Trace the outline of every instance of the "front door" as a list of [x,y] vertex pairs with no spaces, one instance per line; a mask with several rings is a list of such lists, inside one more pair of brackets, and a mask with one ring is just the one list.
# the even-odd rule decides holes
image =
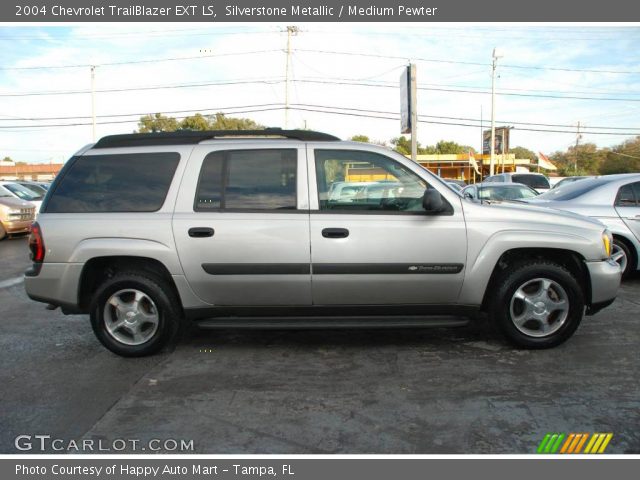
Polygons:
[[619,216],[636,237],[636,239],[640,241],[640,182],[634,182],[621,187],[617,196],[616,203],[616,210]]
[[467,247],[466,230],[460,202],[451,205],[450,213],[439,215],[428,215],[422,207],[422,198],[426,188],[433,188],[411,168],[384,154],[358,150],[358,148],[328,149],[319,146],[308,150],[311,214],[310,219],[313,304],[332,305],[445,304],[456,303],[463,281]]
[[305,150],[287,144],[280,147],[233,149],[216,148],[212,145],[198,145],[192,154],[181,186],[173,220],[173,229],[179,257],[188,282],[195,294],[203,301],[216,305],[311,305],[311,291],[308,200]]

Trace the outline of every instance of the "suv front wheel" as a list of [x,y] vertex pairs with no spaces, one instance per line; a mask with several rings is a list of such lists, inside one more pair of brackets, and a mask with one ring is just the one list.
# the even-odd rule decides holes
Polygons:
[[564,267],[553,262],[543,261],[532,261],[513,266],[505,271],[497,283],[497,288],[491,297],[490,313],[499,328],[509,340],[518,346],[526,348],[548,348],[561,344],[573,335],[583,318],[585,305],[584,295],[581,286],[572,274]]
[[106,280],[95,292],[91,305],[91,323],[94,333],[103,345],[116,354],[127,357],[145,356],[155,353],[176,339],[179,331],[182,316],[172,289],[162,280],[146,273],[121,272]]

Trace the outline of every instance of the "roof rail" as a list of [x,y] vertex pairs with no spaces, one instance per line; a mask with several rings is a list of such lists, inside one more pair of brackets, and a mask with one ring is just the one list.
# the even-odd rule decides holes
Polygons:
[[331,135],[319,132],[307,130],[285,130],[278,128],[268,128],[259,130],[227,130],[201,131],[183,130],[172,132],[139,133],[112,135],[101,138],[92,148],[107,148],[174,145],[197,144],[202,141],[228,137],[275,137],[293,139],[304,141],[336,141],[341,139]]

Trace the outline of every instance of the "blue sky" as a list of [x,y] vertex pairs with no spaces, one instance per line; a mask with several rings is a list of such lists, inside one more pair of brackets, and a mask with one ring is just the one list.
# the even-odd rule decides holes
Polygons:
[[[490,115],[491,53],[498,46],[503,54],[498,67],[496,113],[497,123],[514,125],[511,143],[549,154],[575,143],[575,126],[580,120],[586,132],[609,132],[617,135],[585,133],[581,141],[608,147],[640,133],[640,27],[572,26],[473,25],[453,24],[299,24],[300,33],[292,38],[289,99],[296,108],[289,111],[289,127],[325,131],[345,138],[359,133],[383,141],[399,135],[399,121],[394,118],[399,113],[398,81],[403,67],[411,60],[418,65],[418,112],[428,123],[419,124],[418,140],[425,145],[446,139],[480,148],[480,116],[487,128]],[[97,136],[134,131],[139,114],[165,112],[180,117],[200,110],[238,112],[268,126],[284,126],[286,25],[265,24],[227,25],[147,24],[85,25],[57,27],[0,27],[0,48],[4,55],[0,71],[0,155],[31,162],[61,161],[92,140],[89,64],[97,65],[95,105],[98,117]],[[39,68],[84,65],[76,68]]]

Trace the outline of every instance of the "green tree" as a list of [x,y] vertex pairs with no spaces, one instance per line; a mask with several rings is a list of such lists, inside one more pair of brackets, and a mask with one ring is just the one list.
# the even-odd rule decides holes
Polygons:
[[210,129],[215,130],[263,130],[265,127],[248,118],[238,118],[228,117],[223,113],[216,113],[214,117],[210,119]]
[[204,115],[199,113],[186,117],[181,122],[172,117],[157,113],[153,115],[146,115],[140,118],[138,125],[138,133],[161,132],[170,132],[178,130],[195,130],[199,131],[208,130],[256,130],[265,128],[249,118],[238,118],[228,117],[223,113],[217,113],[214,115]]
[[469,146],[460,145],[453,141],[449,141],[441,140],[436,144],[435,149],[435,153],[440,154],[462,154],[467,153],[471,151],[475,153],[475,149]]
[[2,162],[12,163],[15,161],[8,156],[5,156],[2,160]]
[[599,173],[604,174],[627,173],[635,173],[640,172],[640,136],[638,136],[612,148],[611,150],[606,152],[606,156],[599,168]]
[[179,127],[182,130],[196,130],[201,131],[208,130],[212,130],[211,126],[211,122],[209,118],[199,113],[185,118],[180,122]]
[[138,133],[162,132],[164,131],[169,132],[176,131],[179,127],[178,121],[174,118],[165,116],[160,113],[157,113],[153,115],[146,115],[140,118],[138,125]]
[[516,159],[528,159],[532,162],[537,163],[537,154],[533,151],[524,147],[517,146],[509,149],[509,153],[514,154]]
[[351,141],[367,143],[371,143],[370,139],[368,136],[364,135],[355,135],[350,138]]

